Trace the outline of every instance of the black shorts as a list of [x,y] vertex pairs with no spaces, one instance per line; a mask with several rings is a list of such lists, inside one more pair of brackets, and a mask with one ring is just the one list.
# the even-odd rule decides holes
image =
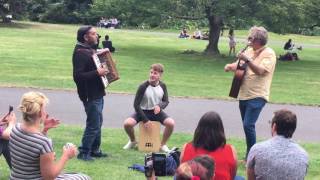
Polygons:
[[[169,117],[165,112],[161,110],[158,114],[154,114],[154,110],[143,110],[143,111],[148,119],[148,120],[153,121],[158,121],[162,124],[165,122],[163,121]],[[141,120],[142,121],[144,120],[139,118],[138,117],[137,113],[133,113],[131,116],[131,118],[135,119],[137,122],[138,124]]]

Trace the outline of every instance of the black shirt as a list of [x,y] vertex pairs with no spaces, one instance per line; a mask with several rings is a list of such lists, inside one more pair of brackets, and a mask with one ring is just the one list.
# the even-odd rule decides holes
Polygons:
[[76,84],[79,97],[81,101],[86,102],[91,100],[98,99],[104,96],[105,96],[105,91],[101,78],[98,74],[97,69],[94,62],[91,56],[95,53],[94,49],[77,44],[74,49],[72,61],[73,65],[73,77],[74,81]]

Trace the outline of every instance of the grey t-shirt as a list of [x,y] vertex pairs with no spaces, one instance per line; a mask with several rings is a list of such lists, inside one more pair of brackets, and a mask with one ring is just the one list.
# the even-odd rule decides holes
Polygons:
[[300,146],[292,140],[281,136],[274,136],[274,137],[266,141],[255,144],[251,149],[248,155],[247,162],[247,167],[254,170],[256,180],[303,180],[307,172],[308,164],[308,155],[306,151]]
[[142,110],[153,110],[155,106],[161,103],[163,98],[164,92],[161,86],[160,85],[154,86],[149,85],[146,89],[146,90],[142,99],[140,106]]

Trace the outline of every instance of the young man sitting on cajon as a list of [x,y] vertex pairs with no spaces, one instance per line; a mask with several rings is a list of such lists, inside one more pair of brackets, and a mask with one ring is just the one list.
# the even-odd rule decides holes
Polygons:
[[146,129],[150,128],[151,124],[150,120],[151,121],[158,121],[165,126],[163,137],[161,143],[160,150],[168,153],[169,149],[166,143],[173,131],[174,127],[174,120],[167,115],[163,110],[169,103],[168,99],[168,95],[166,85],[160,81],[164,68],[162,64],[151,64],[149,79],[140,85],[137,91],[134,102],[135,113],[130,116],[124,123],[124,128],[129,137],[129,142],[122,149],[129,149],[134,148],[137,144],[134,133],[134,126],[142,120]]

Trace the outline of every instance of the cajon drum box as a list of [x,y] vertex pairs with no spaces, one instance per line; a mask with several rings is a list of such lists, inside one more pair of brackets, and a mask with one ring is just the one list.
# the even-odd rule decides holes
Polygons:
[[159,152],[160,147],[161,143],[160,138],[160,122],[155,121],[151,121],[151,125],[150,128],[147,129],[144,127],[144,123],[142,122],[139,123],[139,134],[138,149],[139,151],[150,152]]

